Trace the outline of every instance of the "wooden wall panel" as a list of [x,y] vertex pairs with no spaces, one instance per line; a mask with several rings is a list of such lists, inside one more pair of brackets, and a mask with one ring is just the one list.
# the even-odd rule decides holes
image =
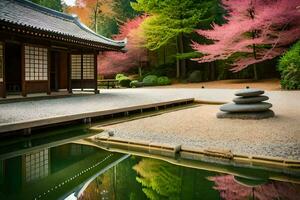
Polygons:
[[58,85],[59,89],[64,89],[68,88],[68,53],[66,52],[60,52],[60,61],[58,71],[58,79],[59,84]]
[[83,80],[82,83],[83,88],[89,88],[94,89],[95,87],[95,81],[93,80]]
[[5,92],[4,88],[5,88],[4,84],[0,82],[0,98],[5,96],[4,93]]
[[48,91],[48,81],[26,81],[25,87],[26,93],[45,93],[43,92],[47,93]]
[[80,89],[81,87],[81,80],[71,80],[72,89]]
[[95,81],[93,80],[72,80],[72,88],[75,89],[79,89],[83,88],[83,89],[87,88],[90,89],[94,89],[95,87]]

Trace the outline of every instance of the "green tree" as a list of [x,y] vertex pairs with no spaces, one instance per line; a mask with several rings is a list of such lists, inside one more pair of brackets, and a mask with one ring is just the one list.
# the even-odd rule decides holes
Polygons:
[[49,8],[57,11],[62,12],[63,10],[63,5],[61,0],[30,0],[35,3]]
[[[111,37],[116,34],[118,34],[119,28],[122,25],[129,19],[132,19],[137,16],[137,11],[133,10],[130,4],[130,0],[116,0],[108,1],[106,0],[106,3],[102,3],[102,5],[100,5],[100,8],[98,13],[97,20],[96,20],[92,20],[93,24],[96,21],[97,25],[97,33],[98,33],[107,37]],[[110,10],[110,12],[105,12],[105,10]],[[101,7],[103,8],[105,9],[101,9]]]
[[176,43],[177,51],[177,77],[185,78],[186,74],[186,56],[182,56],[187,53],[187,47],[190,42],[190,36],[196,28],[207,28],[209,24],[214,21],[218,21],[218,11],[215,7],[219,7],[218,0],[159,0],[161,1],[153,0],[136,0],[138,1],[130,3],[136,11],[148,13],[150,16],[142,25],[147,42],[146,47],[151,50],[156,50],[171,43]]

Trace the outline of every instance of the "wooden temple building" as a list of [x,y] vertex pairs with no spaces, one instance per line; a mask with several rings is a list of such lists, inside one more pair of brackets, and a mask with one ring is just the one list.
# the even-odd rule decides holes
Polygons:
[[29,93],[44,93],[51,94],[52,91],[68,91],[71,93],[73,89],[93,89],[97,94],[97,55],[103,51],[124,51],[126,43],[126,41],[116,41],[109,39],[97,34],[84,25],[75,17],[43,7],[26,0],[0,0],[0,97],[5,97],[11,94],[19,94],[25,97]]

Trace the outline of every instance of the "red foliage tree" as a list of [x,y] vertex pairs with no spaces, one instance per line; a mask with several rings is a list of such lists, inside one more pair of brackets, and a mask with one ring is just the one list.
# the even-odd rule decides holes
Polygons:
[[199,63],[209,62],[217,60],[223,60],[228,58],[237,53],[242,53],[235,61],[231,70],[235,72],[239,71],[250,65],[279,56],[285,51],[288,46],[300,38],[300,12],[296,9],[300,4],[300,0],[222,0],[222,4],[224,8],[228,12],[226,17],[227,23],[222,25],[213,24],[212,30],[197,30],[198,34],[207,38],[213,41],[213,44],[201,44],[194,42],[192,44],[193,49],[204,54],[204,56],[196,59]]
[[115,0],[76,0],[74,6],[66,7],[65,12],[72,14],[76,14],[83,23],[89,26],[94,26],[94,31],[98,32],[97,31],[97,19],[100,14],[112,18],[112,17],[117,14],[113,11],[114,1]]
[[90,26],[91,22],[90,17],[90,12],[89,8],[84,6],[79,6],[81,5],[77,4],[74,6],[69,6],[65,8],[65,12],[71,14],[75,14],[79,17],[80,21],[89,26]]
[[147,17],[143,15],[144,16],[139,16],[133,19],[129,20],[121,26],[119,30],[119,34],[114,36],[113,39],[117,40],[121,40],[127,37],[127,44],[126,46],[127,52],[123,53],[119,52],[105,52],[98,58],[99,60],[98,70],[99,74],[106,76],[113,75],[117,73],[126,71],[131,68],[136,67],[140,67],[143,62],[147,61],[147,50],[143,46],[145,41],[143,37],[141,32],[140,25],[144,20]]

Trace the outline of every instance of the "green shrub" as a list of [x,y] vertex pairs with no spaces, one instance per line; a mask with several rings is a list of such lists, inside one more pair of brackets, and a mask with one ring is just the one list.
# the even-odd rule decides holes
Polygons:
[[194,71],[190,74],[188,78],[188,82],[194,83],[201,82],[202,80],[202,76],[201,71],[197,70],[195,71]]
[[123,74],[118,74],[114,77],[116,78],[114,79],[119,81],[122,77],[127,77]]
[[139,87],[143,87],[144,83],[143,85],[143,82],[140,82],[136,80],[133,80],[132,82],[131,80],[130,87],[135,88]]
[[120,86],[125,87],[130,87],[131,80],[129,78],[125,76],[121,77],[120,77],[118,81],[120,85]]
[[158,77],[155,75],[150,75],[146,76],[143,80],[143,84],[146,86],[153,86],[157,85],[157,81]]
[[296,64],[292,63],[286,67],[282,72],[281,70],[281,81],[280,81],[282,88],[290,90],[299,89],[300,89],[300,67],[295,65]]
[[154,67],[144,69],[143,76],[141,80],[142,81],[144,77],[148,76],[149,75],[155,75],[159,77],[161,76],[174,77],[176,76],[176,67],[173,65],[177,65],[173,63],[169,63],[171,64],[166,64]]
[[298,41],[293,47],[280,58],[278,68],[281,74],[281,84],[282,88],[287,89],[300,89],[300,41]]
[[163,77],[159,77],[157,80],[157,84],[160,85],[167,85],[171,84],[171,80],[167,77],[165,76],[161,76]]
[[115,77],[115,79],[119,82],[120,86],[125,87],[130,87],[131,79],[123,74],[117,74]]

